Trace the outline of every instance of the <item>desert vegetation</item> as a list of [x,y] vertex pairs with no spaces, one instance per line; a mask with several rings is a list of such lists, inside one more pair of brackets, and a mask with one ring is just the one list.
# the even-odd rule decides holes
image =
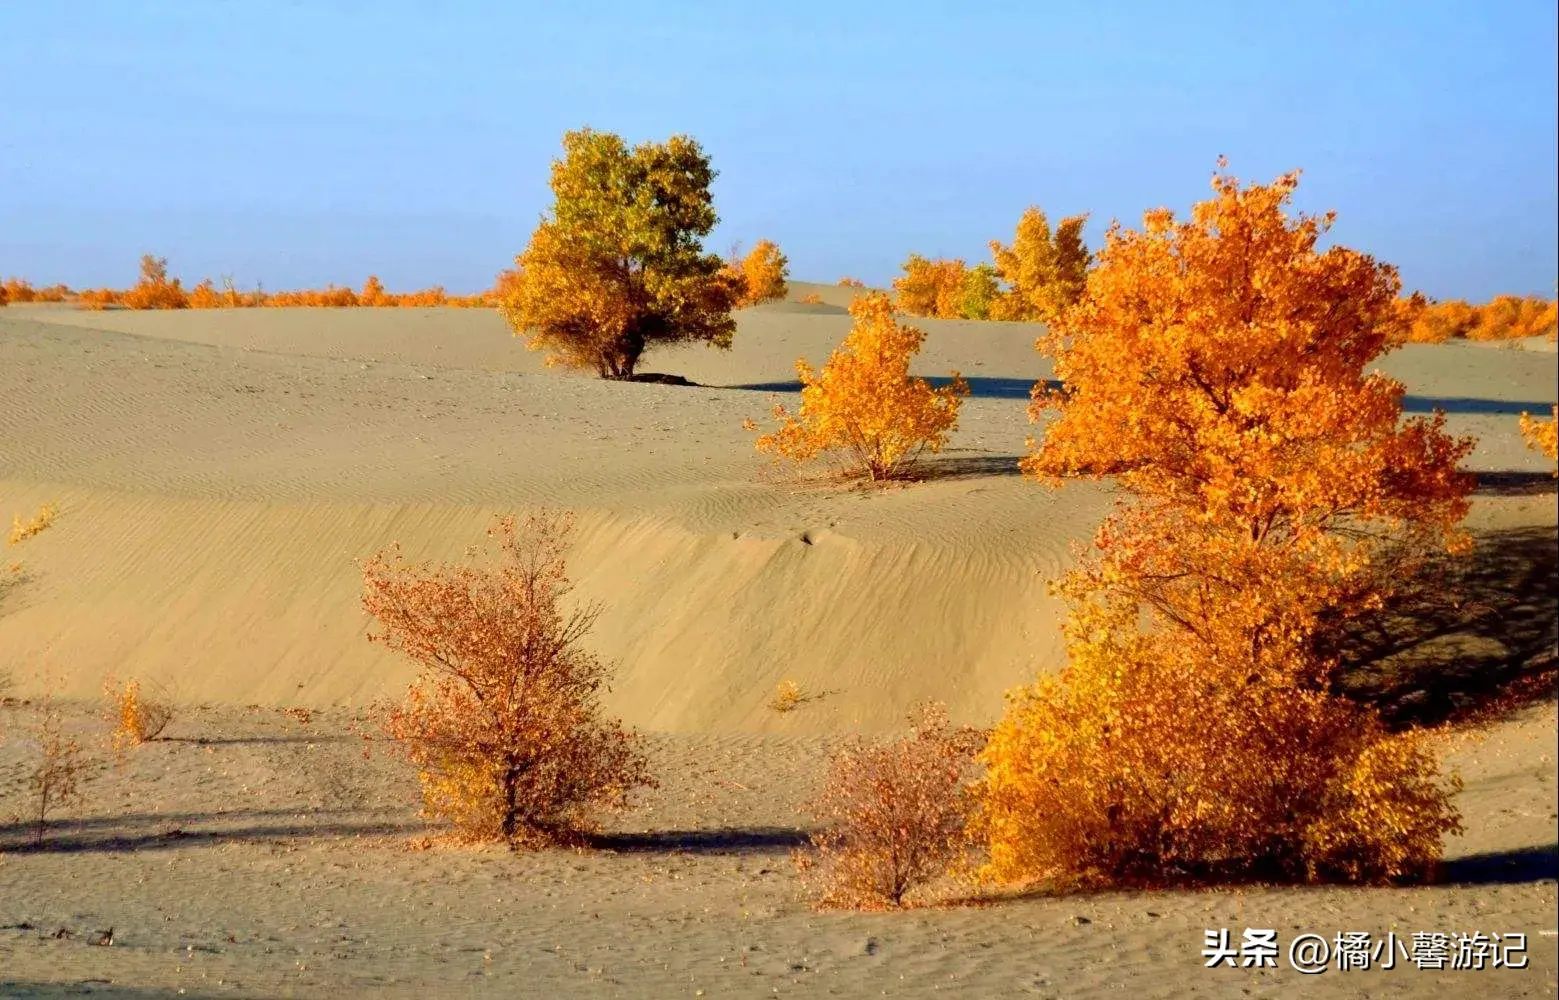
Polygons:
[[1417,295],[1401,299],[1399,305],[1409,321],[1406,330],[1395,335],[1400,342],[1417,343],[1442,343],[1449,340],[1500,341],[1545,336],[1552,341],[1559,326],[1559,302],[1535,296],[1498,295],[1483,305],[1474,305],[1462,300],[1431,301]]
[[788,293],[788,261],[775,242],[766,239],[758,241],[746,255],[740,257],[734,249],[724,271],[731,280],[738,282],[741,290],[735,305],[746,307],[784,299]]
[[756,440],[757,450],[795,461],[807,461],[825,454],[843,456],[845,474],[879,481],[907,476],[922,453],[940,451],[957,422],[958,409],[969,387],[955,371],[950,384],[939,388],[909,374],[910,361],[919,350],[925,336],[919,329],[900,323],[886,294],[870,293],[851,302],[852,330],[818,372],[803,358],[795,366],[802,385],[800,405],[794,413],[777,403],[772,414],[781,426]]
[[1079,300],[1056,314],[1044,341],[1067,391],[1036,389],[1032,415],[1054,417],[1023,468],[1039,478],[1112,476],[1133,499],[1101,526],[1090,553],[1057,588],[1071,606],[1065,671],[1014,695],[982,758],[977,824],[990,852],[985,875],[1000,881],[1114,882],[1184,877],[1376,880],[1425,875],[1438,859],[1443,835],[1459,829],[1451,793],[1423,734],[1389,732],[1372,710],[1334,693],[1338,630],[1345,621],[1379,611],[1400,576],[1435,550],[1460,551],[1471,478],[1456,469],[1472,444],[1444,433],[1444,414],[1401,421],[1402,385],[1366,369],[1392,342],[1399,283],[1394,269],[1343,247],[1315,250],[1333,218],[1287,215],[1297,175],[1247,187],[1219,173],[1212,197],[1180,221],[1165,209],[1146,214],[1140,232],[1113,226]]
[[[553,163],[550,181],[555,203],[519,257],[498,310],[532,350],[546,351],[548,363],[595,371],[604,378],[631,379],[644,352],[655,345],[694,341],[728,348],[736,328],[730,312],[743,296],[745,283],[718,256],[705,252],[703,242],[717,222],[710,186],[716,174],[701,147],[691,138],[676,135],[663,143],[646,142],[630,149],[618,135],[584,129],[564,135],[564,156]],[[760,261],[767,268],[783,260]]]
[[582,646],[599,612],[593,607],[564,608],[569,589],[565,560],[570,520],[564,515],[543,512],[517,524],[513,518],[498,518],[490,532],[500,548],[496,566],[419,566],[405,564],[396,551],[374,557],[364,565],[364,608],[381,626],[370,638],[418,663],[423,672],[402,703],[387,710],[382,731],[419,772],[427,815],[451,824],[460,835],[522,847],[572,841],[593,828],[595,811],[624,804],[632,790],[653,784],[634,736],[602,715],[598,698],[609,673],[606,664]]
[[111,727],[111,742],[116,753],[122,754],[129,749],[158,738],[174,716],[173,702],[163,693],[159,691],[145,693],[139,679],[131,678],[121,683],[110,676],[104,683],[105,716]]
[[[1528,447],[1546,457],[1553,464],[1559,454],[1559,407],[1554,407],[1548,419],[1535,418],[1526,412],[1521,414],[1519,424],[1520,432]],[[1559,477],[1559,468],[1554,474]]]

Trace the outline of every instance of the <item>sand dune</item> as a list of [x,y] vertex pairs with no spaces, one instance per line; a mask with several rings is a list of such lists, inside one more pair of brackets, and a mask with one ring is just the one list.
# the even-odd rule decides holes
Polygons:
[[[913,701],[939,697],[968,722],[994,719],[1004,690],[1058,664],[1057,607],[1045,591],[1112,502],[1108,486],[1081,483],[1047,491],[1019,477],[1029,386],[1050,374],[1027,326],[929,321],[920,374],[962,371],[974,385],[954,441],[922,484],[868,491],[821,487],[767,469],[740,423],[794,392],[794,358],[820,362],[848,328],[848,290],[817,285],[823,304],[778,303],[742,312],[733,351],[666,350],[646,367],[690,377],[699,387],[609,383],[547,370],[490,312],[456,310],[276,310],[158,314],[15,307],[0,311],[0,513],[59,502],[57,526],[19,551],[27,571],[0,592],[0,665],[27,699],[50,673],[74,703],[70,724],[92,742],[102,734],[93,699],[107,672],[167,683],[184,706],[165,739],[139,749],[122,770],[98,758],[84,811],[66,818],[42,849],[29,847],[26,742],[0,741],[0,993],[15,995],[491,996],[768,996],[787,993],[998,996],[1275,995],[1297,981],[1291,971],[1205,970],[1199,952],[1205,927],[1276,927],[1282,932],[1525,932],[1531,939],[1529,971],[1328,973],[1303,982],[1317,996],[1416,996],[1475,981],[1480,997],[1551,994],[1559,950],[1553,937],[1556,722],[1551,704],[1449,745],[1468,833],[1449,842],[1449,884],[1410,890],[1262,889],[1022,898],[987,907],[900,914],[814,914],[797,896],[786,853],[806,835],[797,808],[813,793],[825,753],[843,733],[896,726]],[[572,568],[581,598],[604,602],[595,646],[621,664],[609,707],[648,732],[659,788],[611,823],[595,852],[408,851],[421,833],[414,778],[381,754],[365,759],[354,731],[365,705],[403,690],[411,668],[365,641],[357,561],[397,539],[411,558],[455,559],[481,539],[491,514],[544,504],[579,514]],[[1552,355],[1449,344],[1398,350],[1382,366],[1407,384],[1409,412],[1446,408],[1451,429],[1481,438],[1470,465],[1489,474],[1471,521],[1488,548],[1487,586],[1522,579],[1489,614],[1534,650],[1552,646],[1552,564],[1503,566],[1500,539],[1555,526],[1553,482],[1517,436],[1515,413],[1553,405]],[[811,699],[784,716],[763,707],[780,679],[797,680]],[[21,703],[3,721],[25,729],[36,707]],[[1515,646],[1480,636],[1495,659]],[[113,948],[90,944],[111,926]]]
[[[409,668],[364,642],[356,561],[397,540],[413,558],[458,559],[497,512],[548,504],[581,512],[573,569],[583,596],[606,604],[596,643],[623,666],[612,700],[632,723],[667,731],[809,730],[894,726],[913,701],[941,697],[960,718],[983,722],[999,711],[1001,691],[1057,664],[1056,607],[1044,591],[1110,504],[1109,487],[1084,483],[1047,491],[1014,474],[1025,444],[1027,388],[1050,373],[1025,325],[928,321],[921,373],[963,370],[975,386],[951,448],[932,465],[932,482],[872,492],[821,488],[769,470],[740,425],[792,391],[795,357],[821,361],[848,328],[848,316],[803,314],[782,303],[743,312],[734,350],[676,349],[652,356],[647,367],[687,375],[702,387],[618,384],[547,370],[491,312],[458,310],[256,310],[150,313],[10,309],[0,319],[0,495],[17,511],[48,499],[61,503],[61,526],[26,552],[31,576],[9,594],[0,625],[5,664],[25,684],[42,664],[62,674],[66,694],[90,696],[108,671],[155,676],[199,702],[354,705],[401,690]],[[1402,349],[1384,367],[1409,385],[1409,410],[1446,406],[1453,429],[1480,435],[1473,467],[1508,472],[1541,468],[1516,435],[1514,414],[1554,399],[1551,365],[1535,355],[1449,346]],[[780,717],[763,706],[781,678],[820,696],[804,711]],[[1491,524],[1524,518],[1506,498],[1484,504],[1479,516]]]

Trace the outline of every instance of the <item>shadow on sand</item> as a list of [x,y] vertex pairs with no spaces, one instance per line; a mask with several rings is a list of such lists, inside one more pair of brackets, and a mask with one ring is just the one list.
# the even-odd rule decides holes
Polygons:
[[1343,639],[1342,691],[1379,707],[1387,719],[1399,726],[1428,725],[1477,717],[1489,709],[1508,709],[1554,697],[1559,601],[1555,586],[1559,568],[1559,547],[1552,527],[1530,527],[1479,534],[1469,557],[1437,557],[1408,585],[1385,613],[1353,628]]

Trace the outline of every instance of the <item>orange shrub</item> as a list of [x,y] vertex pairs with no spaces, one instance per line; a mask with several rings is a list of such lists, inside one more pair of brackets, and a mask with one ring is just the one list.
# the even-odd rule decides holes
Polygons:
[[1416,343],[1439,343],[1454,339],[1489,341],[1534,337],[1545,335],[1552,339],[1559,321],[1559,303],[1534,296],[1500,295],[1481,307],[1462,300],[1448,300],[1430,303],[1417,296],[1417,304],[1404,298],[1403,307],[1412,317],[1410,328],[1403,340]]
[[923,451],[939,452],[956,425],[959,406],[969,387],[955,371],[950,385],[934,390],[925,380],[909,376],[909,364],[925,339],[921,330],[898,323],[888,297],[880,292],[857,297],[848,308],[855,323],[842,345],[833,352],[821,372],[815,372],[803,358],[795,366],[803,385],[799,410],[794,415],[777,403],[773,412],[781,427],[757,440],[757,449],[802,462],[825,452],[842,452],[849,456],[848,472],[878,480],[903,477]]
[[[1545,421],[1539,418],[1534,418],[1524,412],[1520,416],[1520,429],[1527,446],[1545,456],[1552,464],[1559,455],[1559,405],[1553,409],[1550,419]],[[1554,474],[1559,477],[1559,468]]]
[[950,727],[944,707],[934,703],[912,720],[912,735],[886,744],[868,744],[858,740],[833,753],[823,790],[807,809],[822,825],[810,838],[816,857],[799,853],[796,860],[820,904],[856,908],[901,907],[909,894],[949,872],[967,848],[968,801],[962,792],[973,758],[983,739],[975,730]]
[[178,278],[168,278],[166,258],[159,258],[147,253],[141,259],[139,280],[132,288],[123,293],[121,301],[126,308],[140,310],[189,308],[189,297],[182,287]]
[[968,270],[963,260],[931,260],[912,253],[903,266],[904,274],[893,282],[896,308],[909,315],[936,318],[957,318],[963,315],[965,281]]
[[568,518],[544,513],[528,519],[518,532],[513,517],[499,518],[488,534],[498,540],[502,558],[497,566],[407,566],[395,550],[365,563],[363,604],[382,629],[369,638],[409,657],[423,669],[404,703],[387,712],[383,731],[420,774],[427,815],[450,822],[467,836],[529,847],[569,840],[593,827],[592,811],[622,804],[633,789],[652,783],[634,736],[602,716],[598,698],[608,676],[605,664],[581,646],[597,616],[594,607],[566,611],[561,604],[571,588],[564,571]]
[[801,297],[798,301],[805,304],[822,304],[823,300],[820,294],[815,293],[809,293]]
[[1096,637],[1088,631],[1102,624],[1096,615],[1075,616],[1068,629],[1070,666],[1011,696],[1008,710],[980,757],[988,772],[975,792],[979,807],[972,828],[990,845],[985,877],[998,882],[1046,881],[1062,887],[1232,878],[1380,880],[1425,875],[1440,855],[1442,835],[1460,831],[1450,797],[1458,783],[1438,780],[1436,763],[1421,735],[1389,735],[1371,710],[1327,693],[1245,677],[1245,664],[1209,662],[1181,644],[1173,633],[1139,636],[1132,625],[1117,619]]
[[12,277],[0,283],[0,305],[8,301],[17,304],[38,302],[51,303],[64,302],[75,295],[70,288],[62,283],[37,289],[24,279]]
[[839,287],[858,288],[865,288],[864,282],[849,276],[845,276],[840,278],[837,283]]
[[738,304],[745,307],[784,299],[788,291],[787,281],[788,260],[775,243],[765,239],[757,242],[751,251],[736,264],[735,269],[740,275],[742,283],[742,294]]
[[168,699],[143,695],[139,681],[132,679],[121,685],[110,677],[105,681],[104,694],[109,706],[107,714],[113,728],[112,741],[117,752],[157,739],[173,717],[173,707]]
[[1079,301],[1053,315],[1042,347],[1054,355],[1062,391],[1036,387],[1032,417],[1055,416],[1023,469],[1050,482],[1067,475],[1114,476],[1135,501],[1104,521],[1093,552],[1058,587],[1070,604],[1067,670],[1014,698],[983,757],[987,767],[978,826],[989,847],[994,879],[1084,881],[1246,875],[1369,880],[1419,874],[1437,862],[1442,835],[1458,829],[1450,792],[1420,738],[1388,736],[1375,713],[1332,693],[1342,624],[1380,611],[1396,582],[1440,547],[1460,552],[1471,477],[1456,470],[1473,444],[1444,434],[1444,415],[1402,421],[1402,385],[1368,369],[1411,319],[1397,303],[1395,270],[1344,247],[1315,250],[1332,217],[1287,216],[1297,174],[1247,188],[1219,173],[1212,197],[1181,222],[1166,210],[1148,212],[1140,233],[1113,227]]
[[1091,256],[1081,234],[1088,216],[1079,215],[1063,218],[1053,234],[1047,216],[1033,205],[1023,213],[1017,225],[1013,244],[1009,248],[993,240],[990,245],[997,277],[1008,286],[1006,291],[993,299],[990,314],[993,319],[1024,321],[1047,321],[1076,301],[1083,291]]

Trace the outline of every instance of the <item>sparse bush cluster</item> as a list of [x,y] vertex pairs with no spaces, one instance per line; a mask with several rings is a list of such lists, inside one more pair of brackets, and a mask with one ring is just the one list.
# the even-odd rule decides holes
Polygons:
[[[1521,414],[1519,424],[1520,431],[1529,448],[1538,452],[1548,459],[1553,464],[1559,454],[1559,405],[1552,409],[1550,419],[1535,418],[1525,412]],[[1555,475],[1559,477],[1559,469],[1555,469]]]
[[1421,295],[1399,299],[1399,307],[1410,325],[1398,340],[1411,343],[1441,343],[1455,339],[1478,341],[1497,341],[1545,336],[1552,341],[1559,326],[1559,302],[1535,296],[1499,295],[1480,307],[1462,300],[1426,301]]
[[568,519],[541,513],[518,526],[512,518],[500,518],[489,533],[498,543],[501,558],[495,566],[419,566],[405,564],[394,550],[365,563],[363,606],[382,628],[370,638],[414,660],[423,670],[404,702],[388,710],[384,732],[420,775],[427,815],[449,822],[466,836],[530,847],[568,841],[593,828],[596,810],[622,805],[633,790],[653,784],[635,736],[602,715],[598,700],[608,674],[606,665],[581,645],[598,614],[593,607],[565,609],[562,602],[570,590],[565,561]]
[[797,864],[815,897],[821,905],[866,908],[903,905],[913,892],[948,874],[966,852],[969,802],[965,787],[984,735],[976,730],[950,726],[944,707],[933,703],[911,718],[912,731],[907,737],[881,744],[858,739],[833,753],[822,790],[808,809],[821,826],[810,837],[815,854],[797,854]]
[[993,241],[990,245],[994,263],[980,263],[971,268],[961,259],[930,259],[912,253],[894,283],[897,307],[910,315],[947,319],[1043,321],[1073,303],[1081,293],[1092,257],[1082,237],[1086,215],[1064,218],[1053,234],[1045,213],[1031,206],[1020,218],[1011,247]]

